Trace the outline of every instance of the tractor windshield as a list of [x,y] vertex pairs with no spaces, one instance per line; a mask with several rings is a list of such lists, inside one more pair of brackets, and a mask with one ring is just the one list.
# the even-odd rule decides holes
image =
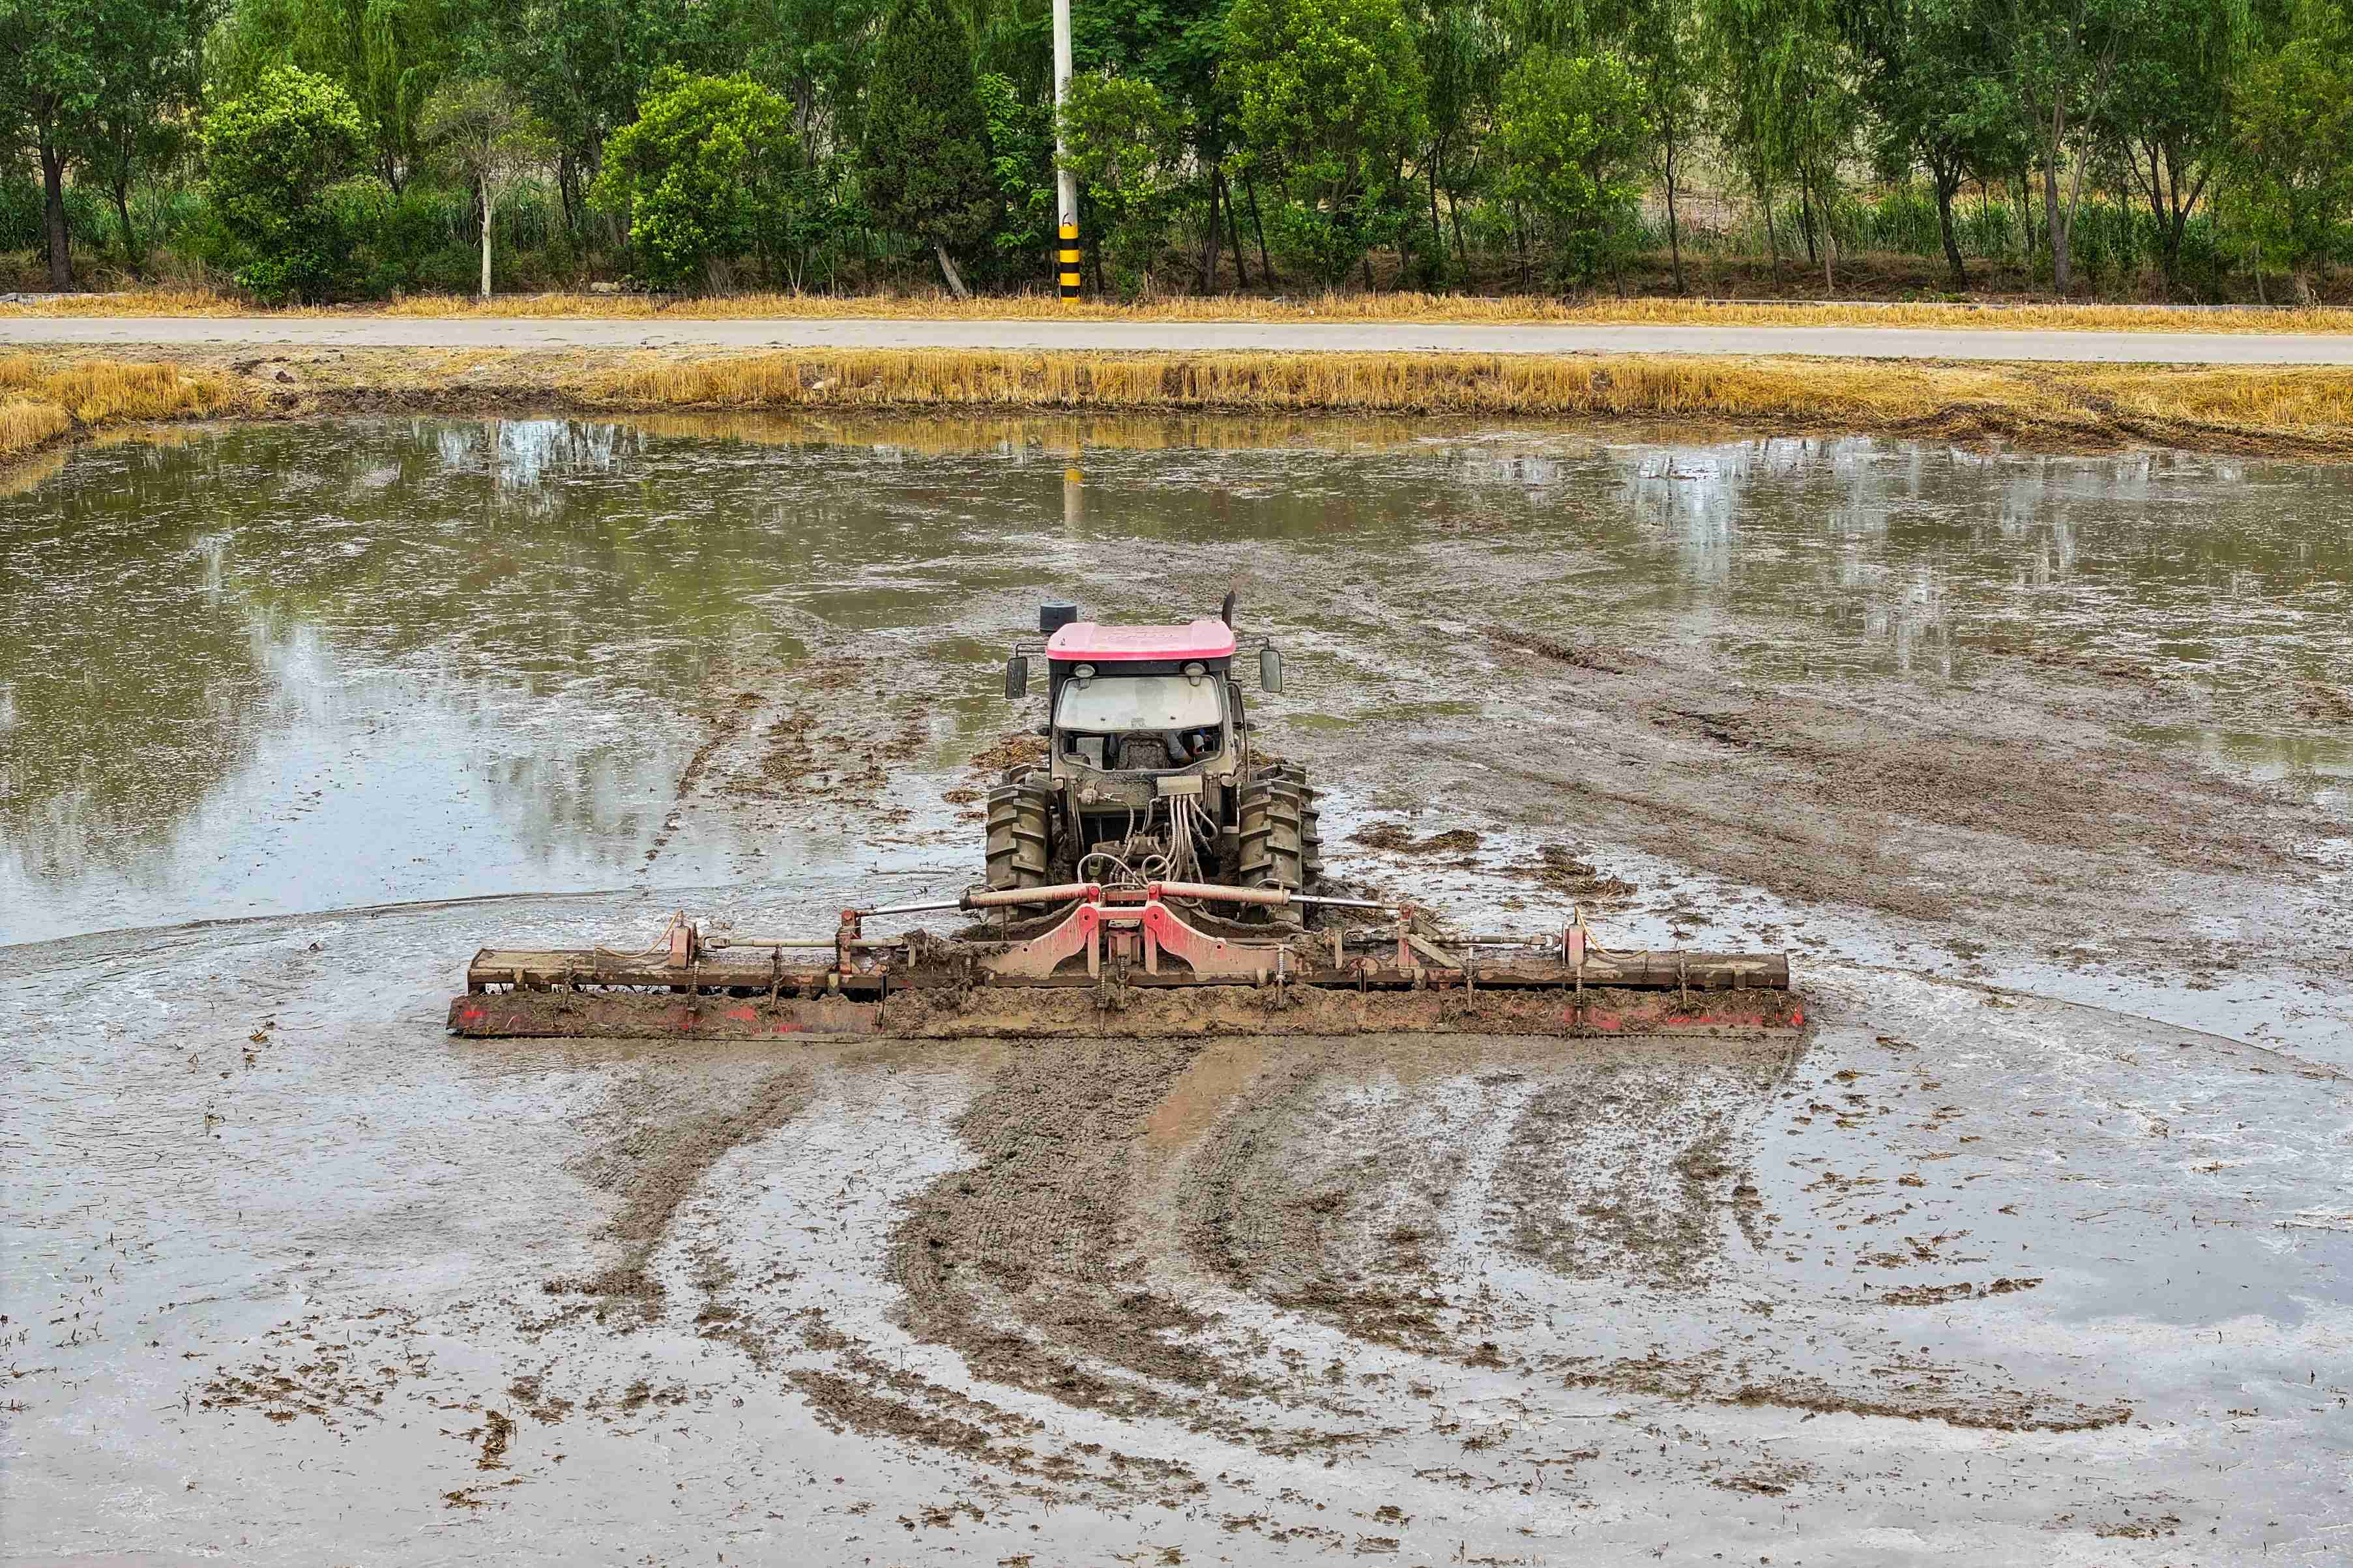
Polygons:
[[1061,730],[1106,734],[1218,728],[1222,721],[1219,679],[1208,676],[1191,680],[1181,675],[1099,676],[1082,684],[1073,678],[1062,685],[1055,722]]

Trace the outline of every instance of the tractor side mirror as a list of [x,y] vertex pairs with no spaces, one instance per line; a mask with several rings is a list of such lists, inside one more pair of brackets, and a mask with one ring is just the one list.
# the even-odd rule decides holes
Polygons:
[[1005,696],[1009,700],[1018,700],[1026,696],[1029,681],[1028,661],[1026,656],[1018,654],[1009,658],[1005,668]]
[[1282,690],[1282,662],[1281,653],[1275,648],[1270,646],[1262,648],[1260,657],[1260,669],[1261,689],[1267,692],[1280,694]]

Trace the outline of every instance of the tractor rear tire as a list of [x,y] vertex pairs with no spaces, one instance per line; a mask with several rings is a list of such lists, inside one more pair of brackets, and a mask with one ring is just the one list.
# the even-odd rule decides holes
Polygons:
[[1045,886],[1051,860],[1051,793],[1046,784],[1017,777],[993,787],[988,795],[986,850],[987,882],[991,890],[1009,890]]
[[1291,892],[1307,892],[1320,871],[1320,839],[1313,788],[1306,784],[1303,769],[1278,764],[1260,771],[1243,785],[1239,805],[1239,883],[1247,888],[1274,886]]

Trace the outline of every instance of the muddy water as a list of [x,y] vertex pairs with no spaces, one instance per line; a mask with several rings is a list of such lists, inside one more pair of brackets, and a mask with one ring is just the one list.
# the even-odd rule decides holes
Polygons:
[[[2353,1526],[2353,473],[2191,458],[1993,456],[1869,441],[1659,442],[1387,426],[597,425],[508,420],[242,428],[81,451],[0,516],[0,1065],[9,1075],[0,1549],[13,1559],[1106,1561],[1489,1560],[2207,1562],[2334,1559]],[[1132,618],[1210,605],[1228,584],[1290,654],[1290,691],[1260,700],[1271,739],[1327,781],[1332,867],[1490,924],[1545,924],[1573,899],[1633,942],[1791,947],[1818,1026],[1798,1047],[1587,1047],[1500,1040],[846,1047],[789,1053],[448,1043],[439,1003],[482,941],[633,936],[681,902],[760,924],[818,921],[852,889],[950,889],[973,874],[972,756],[1017,731],[994,666],[1041,595]]]

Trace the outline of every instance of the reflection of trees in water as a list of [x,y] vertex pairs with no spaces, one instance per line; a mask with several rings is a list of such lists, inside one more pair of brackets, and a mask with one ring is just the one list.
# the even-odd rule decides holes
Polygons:
[[429,439],[447,474],[487,475],[511,508],[536,517],[549,512],[560,492],[554,481],[614,472],[625,459],[640,455],[648,446],[644,434],[631,426],[560,419],[486,419],[468,426],[420,422],[413,427],[422,439]]
[[29,875],[49,876],[97,858],[127,864],[161,840],[204,795],[245,763],[270,699],[249,617],[205,586],[218,557],[220,496],[206,496],[185,482],[186,452],[121,447],[80,454],[69,472],[37,493],[0,500],[0,547],[17,565],[0,578],[0,675],[14,713],[0,791],[0,820],[12,855]]

